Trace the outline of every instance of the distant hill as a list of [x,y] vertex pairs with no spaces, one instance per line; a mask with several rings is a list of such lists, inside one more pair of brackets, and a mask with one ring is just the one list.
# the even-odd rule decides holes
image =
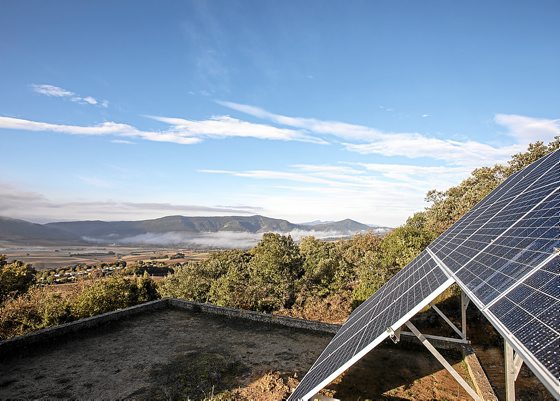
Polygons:
[[44,225],[28,222],[24,220],[14,219],[0,216],[0,240],[21,243],[30,243],[43,244],[48,242],[65,243],[76,243],[81,242],[80,238],[72,234],[59,229],[55,227],[49,227]]
[[367,231],[371,229],[369,226],[350,219],[346,219],[341,221],[333,222],[327,222],[314,224],[310,227],[314,231],[328,231],[351,232],[360,232]]
[[250,233],[279,232],[289,232],[299,227],[285,220],[270,218],[256,215],[254,216],[217,216],[203,217],[169,216],[151,220],[106,222],[102,221],[82,221],[49,223],[45,226],[56,228],[81,237],[115,239],[135,236],[148,233],[186,232],[191,233],[214,232],[246,232]]
[[316,222],[312,225],[296,224],[280,219],[276,219],[258,215],[252,216],[215,216],[203,217],[169,216],[156,219],[133,221],[81,221],[48,223],[44,225],[6,218],[0,218],[0,240],[15,242],[51,242],[56,243],[79,242],[112,243],[135,243],[136,239],[144,242],[147,236],[157,236],[171,233],[192,236],[210,233],[237,233],[258,234],[268,232],[288,233],[292,232],[321,233],[325,236],[339,237],[372,230],[379,233],[384,233],[383,229],[373,229],[369,226],[350,219],[334,222]]
[[309,226],[314,226],[327,223],[334,223],[334,221],[329,221],[315,220],[308,222],[300,223],[300,225]]

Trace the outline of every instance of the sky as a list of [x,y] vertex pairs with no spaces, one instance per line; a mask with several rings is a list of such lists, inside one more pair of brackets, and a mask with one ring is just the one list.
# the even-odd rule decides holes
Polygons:
[[560,1],[294,1],[199,1],[55,1],[3,0],[0,7],[0,216],[43,222],[81,219],[134,220],[172,215],[264,215],[299,222],[350,218],[369,224],[396,226],[427,206],[424,199],[428,189],[443,190],[462,181],[474,168],[505,161],[537,139],[547,142],[560,133]]

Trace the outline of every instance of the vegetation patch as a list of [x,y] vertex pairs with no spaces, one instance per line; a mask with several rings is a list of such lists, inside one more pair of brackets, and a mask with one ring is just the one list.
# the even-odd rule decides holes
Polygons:
[[166,364],[156,366],[150,373],[151,380],[154,384],[147,397],[148,399],[163,400],[199,400],[216,399],[220,394],[233,388],[238,384],[240,376],[249,369],[226,353],[194,351],[178,357]]

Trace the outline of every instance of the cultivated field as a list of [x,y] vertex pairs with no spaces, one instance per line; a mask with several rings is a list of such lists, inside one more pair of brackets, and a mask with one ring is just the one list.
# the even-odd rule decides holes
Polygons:
[[[168,248],[152,248],[109,246],[98,247],[90,246],[62,246],[58,247],[44,246],[9,246],[0,243],[0,254],[6,254],[9,260],[19,260],[31,264],[38,270],[54,269],[79,264],[93,265],[103,263],[113,263],[120,259],[128,262],[146,261],[161,262],[169,265],[194,260],[206,259],[209,251],[202,251],[186,249]],[[170,258],[181,252],[185,257],[179,258]]]

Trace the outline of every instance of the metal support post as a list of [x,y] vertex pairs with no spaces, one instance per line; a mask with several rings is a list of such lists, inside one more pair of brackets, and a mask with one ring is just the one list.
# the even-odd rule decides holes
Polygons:
[[505,369],[506,401],[515,401],[515,381],[519,374],[523,361],[520,356],[516,354],[508,341],[504,338],[504,347]]
[[466,339],[467,337],[467,323],[466,312],[468,305],[470,302],[470,300],[463,290],[461,293],[461,324],[462,338]]
[[419,332],[417,328],[409,321],[407,321],[406,324],[409,329],[436,358],[453,377],[465,390],[475,401],[483,401],[480,397],[468,384],[459,374],[445,359],[432,345],[423,334]]

